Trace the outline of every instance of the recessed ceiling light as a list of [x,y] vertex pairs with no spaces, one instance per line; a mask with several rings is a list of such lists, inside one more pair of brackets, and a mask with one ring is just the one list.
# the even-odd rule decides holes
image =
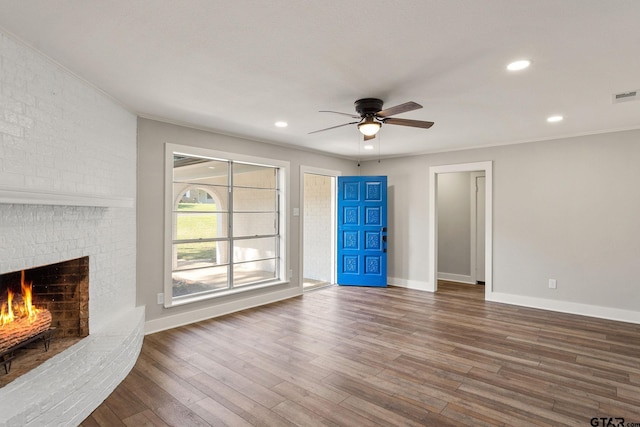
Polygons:
[[364,147],[363,148],[367,150],[371,150],[375,147],[372,145],[364,145]]
[[529,67],[532,61],[528,60],[519,60],[517,61],[512,62],[506,66],[509,71],[517,71],[525,69]]
[[276,123],[275,121],[275,126],[280,128],[284,128],[288,126],[288,123],[283,121],[277,121]]
[[559,115],[555,115],[547,118],[547,122],[551,123],[555,123],[563,121],[563,116]]

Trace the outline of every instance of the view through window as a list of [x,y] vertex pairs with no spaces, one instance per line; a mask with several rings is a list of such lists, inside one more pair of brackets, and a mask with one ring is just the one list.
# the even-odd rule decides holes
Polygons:
[[281,169],[276,166],[263,165],[224,159],[217,159],[173,152],[172,185],[171,293],[174,301],[186,297],[215,295],[228,290],[279,282],[281,278],[280,269],[280,210],[281,196],[280,179]]

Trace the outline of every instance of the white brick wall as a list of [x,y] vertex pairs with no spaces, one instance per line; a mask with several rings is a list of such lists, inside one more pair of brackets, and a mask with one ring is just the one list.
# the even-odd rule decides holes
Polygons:
[[[90,259],[90,336],[71,349],[55,357],[36,370],[0,389],[0,425],[67,425],[79,422],[97,406],[126,374],[135,361],[141,345],[143,310],[135,308],[136,233],[135,208],[52,206],[2,203],[0,199],[0,274],[88,255]],[[38,53],[0,32],[0,187],[9,188],[136,199],[136,117],[119,106],[99,91]],[[27,389],[31,392],[39,387],[46,391],[27,398]],[[82,361],[82,363],[63,363],[65,359]],[[123,323],[114,319],[130,319]]]
[[311,174],[305,174],[304,184],[304,278],[331,282],[331,248],[332,242],[330,230],[332,230],[331,218],[332,214],[331,205],[331,177]]

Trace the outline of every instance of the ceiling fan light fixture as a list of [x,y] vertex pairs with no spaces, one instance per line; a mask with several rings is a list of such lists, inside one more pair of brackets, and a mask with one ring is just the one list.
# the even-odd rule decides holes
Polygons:
[[428,129],[435,124],[428,121],[398,118],[392,117],[398,114],[404,113],[422,108],[422,106],[412,101],[384,109],[382,100],[375,98],[365,98],[357,100],[354,104],[357,115],[335,111],[325,110],[319,112],[333,113],[347,116],[358,120],[314,131],[308,134],[312,134],[356,124],[360,132],[365,136],[364,140],[367,141],[375,138],[375,136],[381,128],[383,123],[385,124],[406,126],[416,128]]
[[510,71],[518,71],[523,70],[527,68],[531,65],[531,61],[526,59],[522,59],[524,60],[519,60],[512,62],[507,65],[507,69]]
[[358,124],[358,128],[361,133],[366,136],[372,136],[377,134],[381,127],[381,123],[374,120],[373,117],[366,117],[362,122]]

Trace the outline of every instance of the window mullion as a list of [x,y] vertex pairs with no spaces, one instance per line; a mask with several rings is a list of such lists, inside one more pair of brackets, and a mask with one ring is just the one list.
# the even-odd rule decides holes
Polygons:
[[[280,228],[281,203],[280,196],[281,198],[280,189],[280,170],[274,169],[275,178],[276,196],[276,207],[275,205],[276,213],[276,226],[275,230],[278,237],[281,233]],[[280,258],[281,249],[280,245],[281,243],[280,238],[276,238],[276,249],[277,257]],[[275,273],[276,277],[281,277],[280,266],[279,258],[275,264]]]
[[229,221],[228,237],[229,241],[228,248],[228,257],[229,261],[227,283],[229,289],[233,289],[234,271],[234,239],[233,232],[234,210],[234,198],[233,193],[234,175],[233,171],[234,167],[234,162],[229,160],[228,177],[229,199]]

